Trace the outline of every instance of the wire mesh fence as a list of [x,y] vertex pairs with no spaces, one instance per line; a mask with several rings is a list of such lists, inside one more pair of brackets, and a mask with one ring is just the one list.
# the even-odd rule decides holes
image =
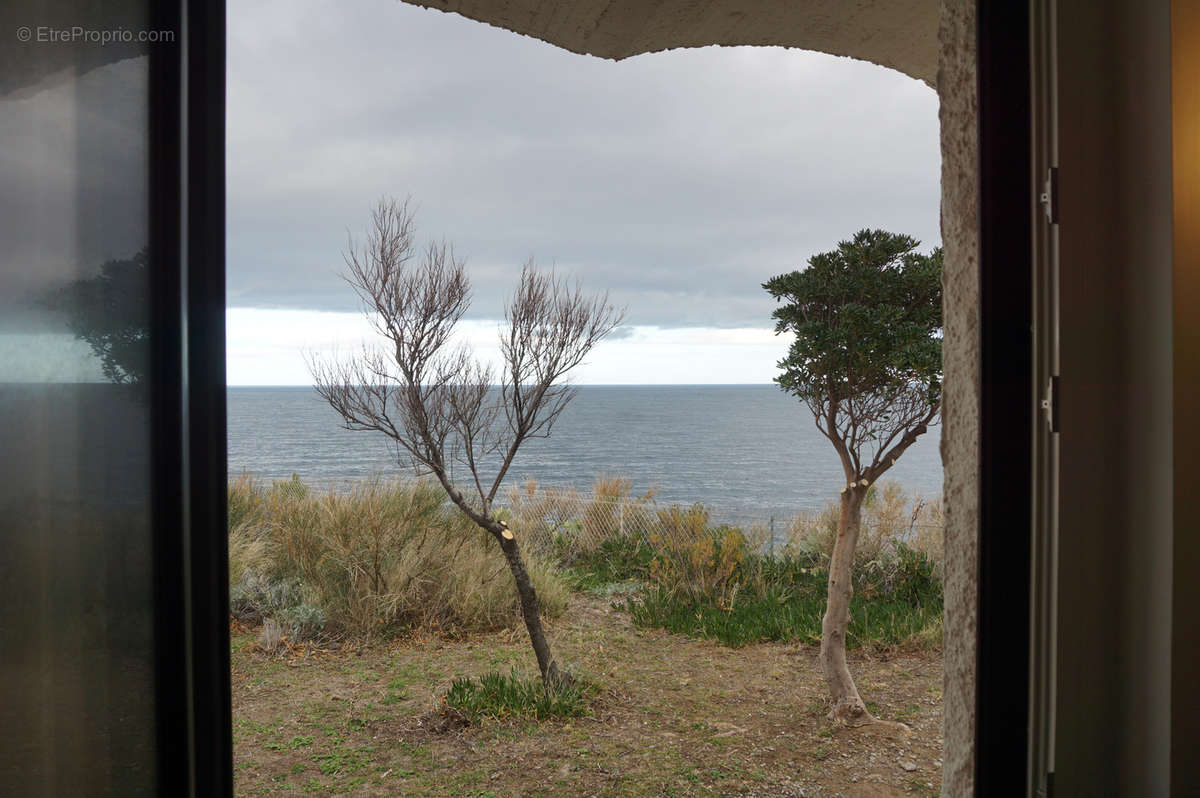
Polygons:
[[[587,555],[613,539],[635,539],[679,550],[707,536],[735,531],[758,553],[772,558],[789,554],[827,555],[837,531],[838,511],[833,502],[822,511],[739,519],[732,522],[715,522],[713,508],[700,504],[660,503],[652,492],[640,495],[630,493],[628,479],[600,479],[588,493],[576,489],[541,486],[531,482],[507,492],[499,509],[524,546],[570,559],[575,555]],[[940,562],[943,528],[940,501],[906,496],[898,485],[884,484],[864,509],[858,549],[868,559],[898,542],[923,550]]]

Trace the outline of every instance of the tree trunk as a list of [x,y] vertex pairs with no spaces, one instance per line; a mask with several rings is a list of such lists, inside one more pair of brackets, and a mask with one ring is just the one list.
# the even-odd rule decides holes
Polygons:
[[515,581],[519,596],[521,610],[544,684],[547,688],[567,685],[572,682],[571,677],[557,667],[545,637],[540,618],[540,604],[514,536],[507,526],[486,515],[475,511],[449,480],[445,472],[434,472],[452,502],[479,527],[492,535],[500,545]]
[[861,505],[867,488],[856,485],[841,494],[839,525],[829,567],[827,607],[823,620],[820,653],[819,657],[832,700],[829,718],[854,723],[865,723],[873,720],[859,694],[847,665],[845,645],[853,590],[852,581],[854,555],[861,524]]
[[548,688],[562,686],[570,683],[570,676],[557,667],[545,637],[540,618],[540,605],[531,579],[526,569],[518,546],[515,539],[507,539],[497,536],[517,586],[522,614],[538,664],[544,684]]

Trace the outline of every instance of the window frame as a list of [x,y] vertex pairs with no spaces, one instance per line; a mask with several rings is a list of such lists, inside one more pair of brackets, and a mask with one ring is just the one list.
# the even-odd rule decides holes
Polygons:
[[[227,561],[224,323],[225,279],[225,3],[155,3],[155,26],[179,31],[179,46],[154,49],[151,64],[151,247],[157,258],[153,279],[155,526],[157,721],[161,793],[176,795],[232,796],[232,743],[230,697]],[[1000,0],[979,0],[977,7],[979,162],[979,348],[980,357],[979,518],[975,748],[976,795],[1011,795],[1024,793],[1028,734],[1033,395],[1031,125],[1029,7]]]
[[1033,222],[1036,212],[1032,159],[1033,139],[1030,4],[979,0],[977,7],[977,53],[979,160],[979,354],[980,376],[979,454],[979,524],[978,528],[975,753],[975,795],[1008,796],[1026,794],[1029,732],[1031,565],[1034,458]]
[[228,594],[225,357],[225,8],[223,0],[196,3],[154,2],[152,28],[177,31],[177,44],[150,49],[150,245],[154,266],[151,277],[153,528],[154,538],[156,725],[159,793],[163,795],[232,796],[233,780]]

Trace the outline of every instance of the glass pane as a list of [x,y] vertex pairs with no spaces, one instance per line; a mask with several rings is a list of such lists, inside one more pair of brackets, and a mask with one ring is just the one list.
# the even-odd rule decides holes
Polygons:
[[122,2],[119,12],[91,22],[69,3],[14,21],[4,31],[6,55],[0,82],[0,345],[0,607],[0,795],[149,795],[155,787],[149,453],[149,410],[145,381],[148,358],[147,222],[149,58],[141,44],[103,40],[145,29],[143,5]]

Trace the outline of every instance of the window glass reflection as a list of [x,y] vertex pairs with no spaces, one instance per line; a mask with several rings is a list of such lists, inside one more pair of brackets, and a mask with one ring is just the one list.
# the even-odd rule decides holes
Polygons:
[[[0,271],[0,607],[0,795],[132,795],[153,793],[155,782],[148,403],[145,398],[149,315],[147,231],[149,57],[137,46],[31,41],[5,59],[0,87]],[[55,6],[56,20],[18,20],[23,24],[88,24],[98,29],[117,23],[69,17],[70,3]],[[130,2],[119,6],[126,28],[146,9]]]

